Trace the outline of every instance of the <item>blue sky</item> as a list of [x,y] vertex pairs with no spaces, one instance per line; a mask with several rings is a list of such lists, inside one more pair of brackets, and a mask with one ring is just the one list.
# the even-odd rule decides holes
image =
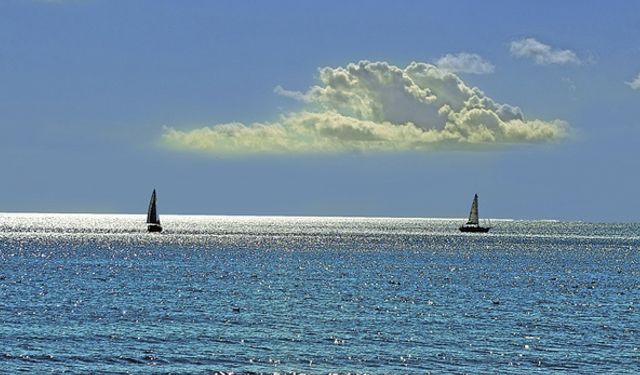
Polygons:
[[[158,188],[160,213],[465,217],[474,192],[481,196],[481,215],[500,218],[535,218],[598,221],[638,221],[640,87],[640,4],[626,1],[548,1],[314,2],[202,1],[0,0],[0,177],[0,211],[89,212],[144,212],[151,189]],[[458,81],[459,92],[442,91],[437,84]],[[472,95],[482,104],[452,105]],[[340,84],[345,76],[351,82],[348,88]]]

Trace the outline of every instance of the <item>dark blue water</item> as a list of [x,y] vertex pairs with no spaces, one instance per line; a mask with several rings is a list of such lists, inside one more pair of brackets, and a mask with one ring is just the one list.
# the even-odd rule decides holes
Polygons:
[[461,220],[164,216],[165,234],[146,234],[143,215],[33,215],[0,214],[0,368],[2,372],[139,373],[208,373],[219,371],[242,373],[515,373],[640,373],[640,224],[600,224],[521,221],[498,221],[489,235],[460,234],[456,229]]

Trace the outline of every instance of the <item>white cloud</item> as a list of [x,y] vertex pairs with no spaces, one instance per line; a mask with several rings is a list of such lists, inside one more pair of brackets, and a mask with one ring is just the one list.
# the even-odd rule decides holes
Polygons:
[[630,82],[626,82],[626,84],[630,86],[632,89],[636,90],[640,90],[640,72],[637,77],[632,81]]
[[486,74],[493,73],[496,66],[485,60],[480,56],[476,54],[462,53],[455,54],[457,55],[448,54],[439,58],[435,63],[440,69],[455,73]]
[[477,88],[467,86],[457,75],[429,64],[413,62],[403,69],[385,62],[362,61],[335,68],[326,67],[319,70],[319,83],[305,93],[289,91],[277,86],[276,93],[304,101],[310,106],[305,110],[283,114],[278,121],[249,124],[237,123],[220,124],[191,130],[167,128],[162,136],[166,144],[174,148],[221,154],[376,152],[391,151],[426,151],[436,149],[455,149],[518,143],[547,142],[561,139],[566,136],[570,127],[563,121],[526,120],[518,107],[497,103]]
[[307,99],[304,93],[297,91],[293,91],[284,89],[282,86],[278,85],[274,88],[273,92],[277,94],[282,96],[301,101],[307,101]]
[[582,62],[572,50],[564,50],[554,49],[550,46],[542,43],[533,38],[527,38],[511,42],[510,51],[513,56],[520,58],[530,58],[534,60],[536,64],[546,65],[553,64],[565,64],[572,63],[579,64]]

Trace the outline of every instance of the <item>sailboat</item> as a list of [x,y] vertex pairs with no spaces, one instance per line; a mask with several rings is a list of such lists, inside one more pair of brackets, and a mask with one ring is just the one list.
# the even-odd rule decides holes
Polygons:
[[484,227],[479,224],[478,205],[478,195],[475,193],[471,208],[468,221],[458,228],[462,232],[468,232],[485,233],[487,232],[492,228],[489,226]]
[[156,200],[156,193],[155,188],[152,193],[149,205],[147,216],[147,227],[149,232],[162,232],[162,227],[160,223],[159,217],[157,213]]

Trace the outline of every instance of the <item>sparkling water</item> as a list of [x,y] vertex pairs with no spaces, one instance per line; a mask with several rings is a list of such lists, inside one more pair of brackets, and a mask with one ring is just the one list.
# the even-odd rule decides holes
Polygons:
[[372,373],[640,373],[640,225],[542,221],[495,221],[489,234],[468,234],[457,231],[463,219],[187,216],[161,216],[165,231],[160,234],[147,233],[143,215],[1,214],[0,219],[0,368],[2,372],[139,373]]

